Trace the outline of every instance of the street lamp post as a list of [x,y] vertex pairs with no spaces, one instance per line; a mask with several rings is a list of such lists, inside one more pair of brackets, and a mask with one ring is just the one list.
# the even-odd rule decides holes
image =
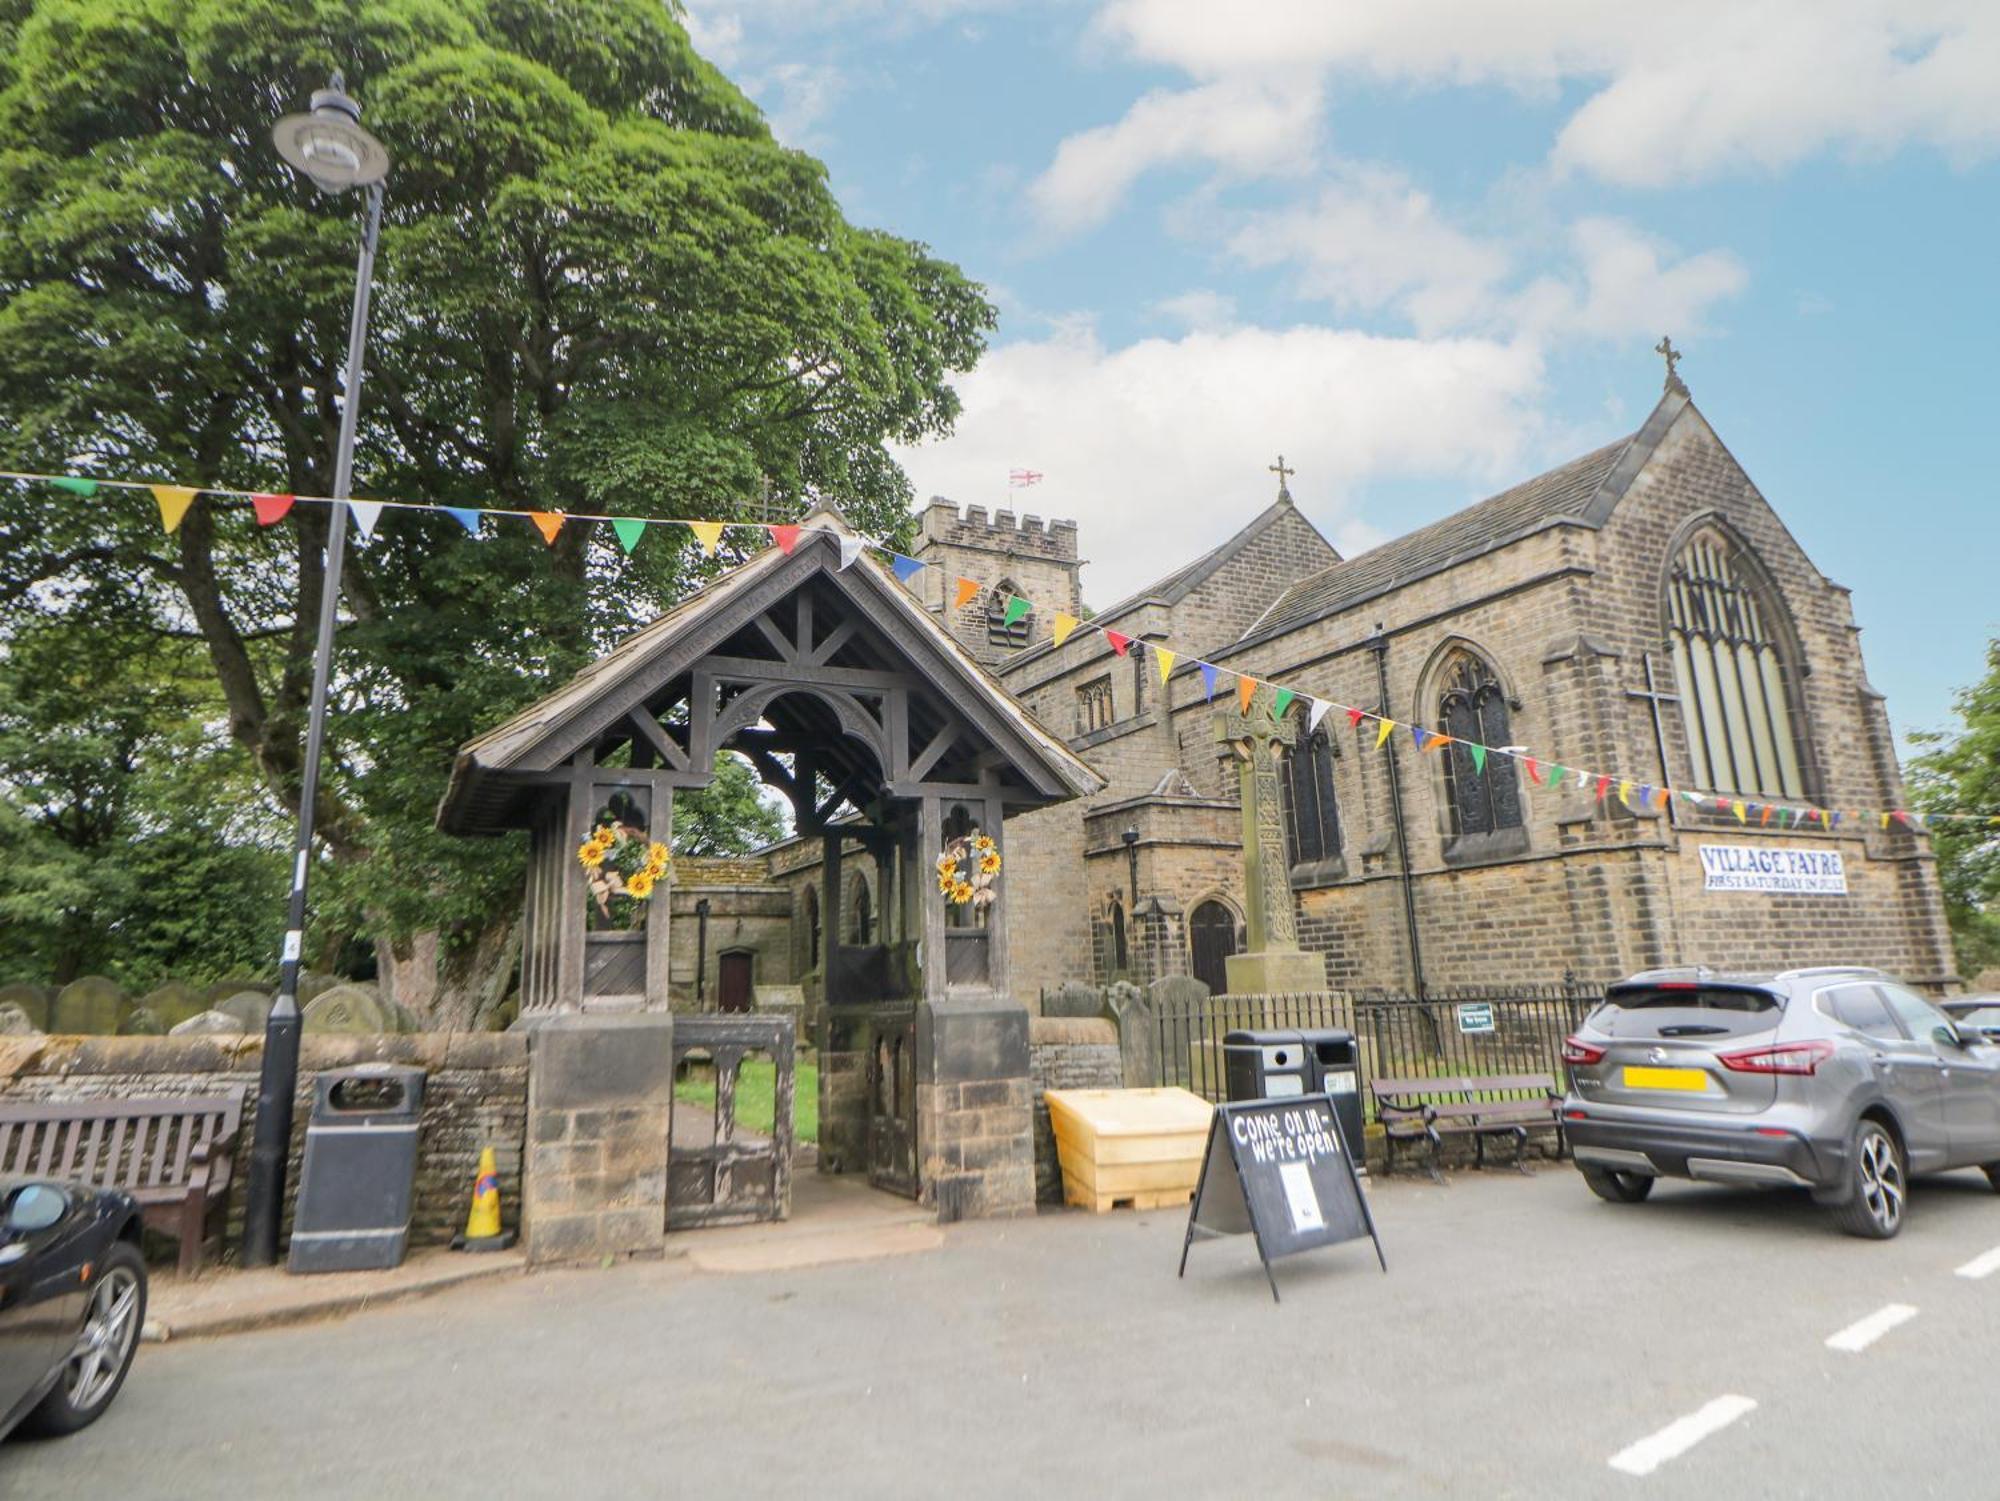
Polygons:
[[[336,502],[331,508],[320,602],[291,891],[281,962],[279,993],[267,1020],[248,1178],[242,1254],[246,1266],[270,1266],[277,1258],[299,1058],[301,1020],[297,997],[325,719],[348,509]],[[349,498],[373,271],[388,157],[384,147],[360,126],[360,107],[344,93],[342,76],[335,72],[327,89],[314,92],[310,113],[285,117],[274,126],[273,141],[281,156],[329,195],[360,186],[366,193],[366,210],[346,360],[333,496],[338,503]]]

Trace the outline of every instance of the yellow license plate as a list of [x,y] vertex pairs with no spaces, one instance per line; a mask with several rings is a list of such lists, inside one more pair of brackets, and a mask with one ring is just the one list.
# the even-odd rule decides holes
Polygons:
[[1705,1092],[1709,1078],[1701,1069],[1626,1066],[1623,1070],[1623,1083],[1626,1088],[1690,1092]]

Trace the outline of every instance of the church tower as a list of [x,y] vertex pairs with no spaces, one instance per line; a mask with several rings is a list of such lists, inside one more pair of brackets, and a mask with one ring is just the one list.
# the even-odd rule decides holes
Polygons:
[[[954,502],[935,496],[923,511],[913,555],[930,567],[918,578],[925,606],[944,617],[947,628],[983,665],[994,668],[1048,635],[1048,620],[1056,610],[1081,615],[1080,570],[1075,521],[1042,519],[1002,509],[989,516],[984,506],[968,506],[962,514]],[[981,589],[963,608],[954,609],[958,578],[974,580]],[[1006,600],[1011,594],[1031,601],[1032,611],[1010,623],[1006,619]]]

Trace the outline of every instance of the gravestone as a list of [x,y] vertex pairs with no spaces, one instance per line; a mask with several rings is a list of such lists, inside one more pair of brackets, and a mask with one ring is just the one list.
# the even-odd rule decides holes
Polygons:
[[40,1035],[41,1030],[21,1005],[14,1001],[0,1001],[0,1036],[19,1036]]
[[54,993],[50,987],[24,982],[0,985],[0,1005],[12,1004],[19,1007],[37,1031],[44,1030],[49,1019]]
[[52,1009],[50,1031],[64,1035],[115,1035],[130,1006],[126,995],[116,983],[102,976],[85,976],[66,985],[57,995]]
[[142,1005],[134,1008],[125,1015],[118,1028],[118,1035],[165,1035],[167,1028],[159,1016],[149,1008]]
[[169,1036],[243,1034],[247,1030],[241,1019],[228,1013],[216,1010],[206,1010],[173,1025],[169,1030]]
[[403,1033],[415,1030],[415,1019],[409,1011],[394,1001],[383,1001],[371,986],[344,984],[326,988],[303,1008],[303,1031],[362,1035]]
[[223,979],[203,988],[200,992],[200,997],[207,1007],[214,1008],[220,1002],[247,992],[260,992],[268,996],[272,993],[268,982],[256,976],[237,976]]
[[246,990],[210,1004],[212,1009],[237,1018],[246,1032],[263,1033],[272,1005],[272,999],[260,991]]
[[1327,983],[1324,957],[1299,948],[1286,848],[1278,771],[1285,730],[1268,712],[1216,713],[1214,733],[1220,759],[1237,768],[1242,815],[1242,855],[1244,866],[1247,951],[1224,958],[1228,992],[1242,995],[1324,991]]
[[1042,997],[1042,1015],[1049,1017],[1072,1017],[1095,1018],[1105,1015],[1105,994],[1097,987],[1070,980]]
[[1156,1012],[1146,992],[1130,982],[1118,981],[1105,989],[1103,1006],[1118,1028],[1123,1082],[1126,1088],[1150,1088],[1160,1085]]
[[201,994],[192,987],[179,981],[170,980],[145,995],[139,1002],[140,1008],[150,1011],[159,1019],[165,1029],[170,1029],[182,1021],[206,1009],[207,1002]]

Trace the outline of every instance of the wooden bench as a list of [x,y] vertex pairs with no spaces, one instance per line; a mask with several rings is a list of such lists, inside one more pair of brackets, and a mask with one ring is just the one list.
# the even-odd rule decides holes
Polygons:
[[243,1092],[199,1098],[90,1099],[38,1102],[0,1101],[0,1173],[32,1176],[125,1190],[139,1202],[145,1224],[179,1238],[179,1272],[188,1275],[200,1267],[210,1209],[226,1198],[243,1111]]
[[1443,1136],[1468,1134],[1476,1140],[1477,1166],[1484,1167],[1485,1142],[1489,1136],[1510,1135],[1516,1142],[1515,1168],[1525,1172],[1524,1157],[1529,1130],[1546,1126],[1556,1129],[1559,1155],[1562,1150],[1561,1093],[1553,1076],[1545,1074],[1387,1078],[1370,1080],[1378,1120],[1384,1131],[1388,1172],[1394,1172],[1396,1143],[1420,1140],[1429,1142],[1429,1172],[1442,1184],[1438,1158]]

